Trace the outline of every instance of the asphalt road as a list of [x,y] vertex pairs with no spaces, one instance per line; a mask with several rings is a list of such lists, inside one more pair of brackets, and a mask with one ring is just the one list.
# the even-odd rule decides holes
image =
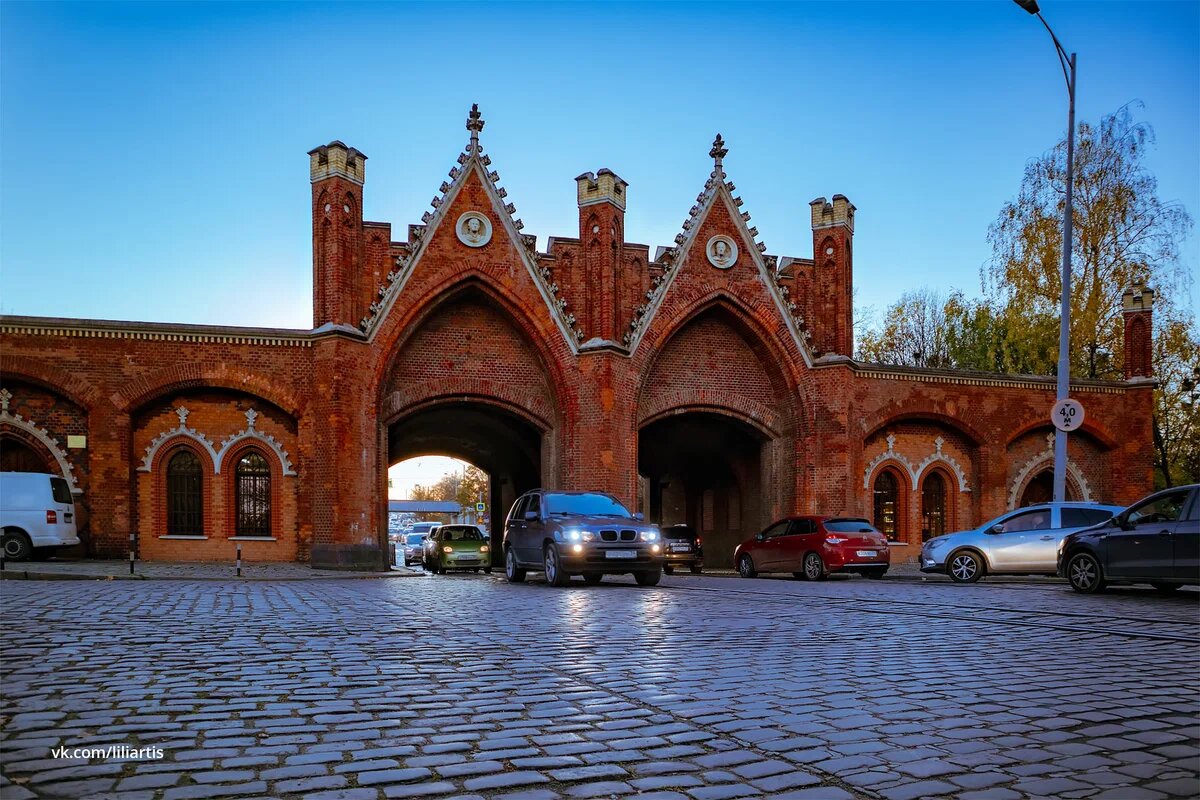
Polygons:
[[[0,589],[5,635],[0,668],[0,797],[31,797],[517,797],[830,798],[1120,798],[1195,797],[1200,791],[1200,594],[1189,590],[1171,598],[1132,588],[1086,598],[1056,584],[951,585],[852,579],[809,584],[790,580],[676,576],[649,590],[617,577],[597,587],[550,588],[537,580],[511,587],[501,577],[466,574],[390,580],[257,581],[3,582]],[[85,753],[55,758],[50,749],[114,746],[162,748],[162,754]]]

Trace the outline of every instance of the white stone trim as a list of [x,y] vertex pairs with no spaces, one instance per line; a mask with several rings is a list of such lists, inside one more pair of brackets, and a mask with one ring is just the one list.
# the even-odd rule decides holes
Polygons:
[[174,411],[179,418],[179,425],[161,433],[146,447],[141,465],[135,471],[142,472],[151,472],[153,462],[157,453],[168,440],[177,437],[187,438],[196,442],[208,452],[218,473],[219,463],[217,457],[217,451],[210,440],[202,433],[188,426],[186,420],[190,412],[185,407],[181,406]]
[[914,464],[905,456],[894,449],[896,438],[894,434],[889,434],[886,439],[888,445],[887,449],[874,457],[866,466],[864,473],[863,488],[870,490],[871,477],[877,468],[888,460],[894,461],[904,466],[909,475],[914,493],[919,489],[920,478],[931,465],[938,463],[946,465],[957,478],[960,492],[967,493],[971,491],[964,471],[959,463],[950,455],[943,452],[944,439],[940,436],[935,439],[935,451],[918,464]]
[[739,210],[744,201],[734,195],[735,185],[727,180],[719,157],[711,174],[684,222],[681,231],[675,238],[676,246],[666,251],[660,259],[666,264],[666,272],[658,278],[647,295],[647,303],[635,310],[635,318],[624,338],[624,343],[632,357],[655,317],[689,252],[697,240],[702,223],[718,200],[725,203],[727,211],[746,247],[746,251],[763,284],[774,301],[799,350],[806,367],[813,368],[813,362],[808,343],[811,337],[797,311],[795,302],[788,299],[788,289],[779,283],[778,260],[776,256],[764,256],[766,246],[757,240],[758,230],[748,225],[750,215]]
[[207,535],[190,535],[176,534],[172,535],[168,534],[169,535],[160,535],[156,538],[168,540],[205,540],[209,538]]
[[[1034,474],[1048,467],[1053,467],[1054,457],[1054,444],[1055,434],[1051,433],[1047,435],[1047,445],[1046,449],[1032,456],[1022,467],[1018,472],[1010,489],[1008,501],[1008,510],[1016,509],[1020,493]],[[1068,458],[1066,469],[1068,476],[1074,480],[1080,491],[1082,502],[1093,502],[1089,483],[1077,464]]]
[[960,493],[970,493],[970,489],[963,469],[953,457],[943,452],[944,439],[940,436],[935,439],[935,452],[928,456],[915,467],[916,477],[914,484],[914,490],[918,487],[920,478],[927,468],[935,463],[945,464],[957,477]]
[[523,222],[514,217],[516,210],[512,202],[506,203],[507,191],[498,185],[499,173],[489,170],[491,159],[484,152],[478,141],[478,131],[474,131],[465,151],[458,156],[458,164],[449,171],[450,182],[443,181],[431,203],[434,210],[422,215],[422,224],[409,226],[410,245],[408,253],[396,258],[395,267],[386,277],[360,326],[368,341],[372,342],[435,235],[471,174],[477,174],[506,233],[573,354],[578,354],[580,345],[585,337],[564,297],[559,296],[559,286],[552,280],[550,270],[540,264],[534,236],[522,234]]
[[78,485],[68,454],[60,447],[57,440],[52,437],[47,429],[40,428],[31,420],[27,420],[19,414],[14,414],[9,411],[9,403],[13,395],[6,389],[0,389],[0,422],[9,424],[29,434],[46,448],[54,458],[64,479],[68,484],[73,495],[80,495],[84,492]]
[[255,439],[261,442],[275,453],[281,465],[283,476],[293,476],[297,474],[294,469],[288,453],[274,437],[255,428],[255,423],[258,413],[251,407],[245,413],[247,421],[247,427],[225,440],[215,457],[215,473],[220,475],[223,460],[232,446],[247,439]]
[[868,463],[864,472],[864,480],[863,485],[864,489],[870,489],[870,479],[877,467],[890,460],[897,462],[905,468],[909,475],[914,492],[917,488],[918,474],[916,468],[906,456],[894,450],[896,436],[889,434],[886,439],[888,446],[886,450],[876,456]]

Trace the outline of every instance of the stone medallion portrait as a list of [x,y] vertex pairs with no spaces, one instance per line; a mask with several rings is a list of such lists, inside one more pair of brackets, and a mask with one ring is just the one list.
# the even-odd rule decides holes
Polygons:
[[738,249],[736,244],[730,237],[723,235],[716,235],[709,239],[706,248],[707,258],[712,265],[721,269],[727,269],[733,266],[738,256]]
[[492,227],[489,219],[481,213],[473,211],[469,211],[462,214],[458,219],[456,225],[456,232],[459,240],[470,247],[482,247],[490,241],[492,233]]

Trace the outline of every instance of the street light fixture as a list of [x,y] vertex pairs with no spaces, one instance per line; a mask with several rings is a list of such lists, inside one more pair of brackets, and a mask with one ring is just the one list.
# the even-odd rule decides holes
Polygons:
[[[1040,20],[1050,34],[1062,67],[1067,86],[1069,102],[1066,173],[1066,188],[1063,227],[1063,246],[1059,351],[1057,374],[1057,401],[1067,399],[1069,394],[1070,366],[1069,348],[1072,246],[1073,242],[1073,162],[1075,119],[1076,73],[1076,53],[1067,53],[1041,14],[1036,0],[1013,0],[1017,5]],[[1053,488],[1054,501],[1065,501],[1067,450],[1067,432],[1056,429],[1055,440]]]

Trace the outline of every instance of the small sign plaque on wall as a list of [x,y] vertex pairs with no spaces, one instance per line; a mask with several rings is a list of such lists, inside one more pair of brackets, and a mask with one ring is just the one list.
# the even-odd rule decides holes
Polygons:
[[86,449],[87,445],[87,437],[84,435],[67,435],[67,445],[68,449]]

